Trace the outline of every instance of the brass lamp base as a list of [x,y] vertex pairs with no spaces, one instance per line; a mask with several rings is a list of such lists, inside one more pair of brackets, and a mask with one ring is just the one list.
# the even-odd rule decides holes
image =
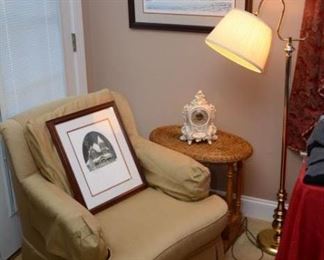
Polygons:
[[257,237],[257,241],[259,248],[265,252],[266,253],[272,255],[276,255],[278,251],[279,244],[276,239],[276,231],[272,229],[267,229],[260,232]]

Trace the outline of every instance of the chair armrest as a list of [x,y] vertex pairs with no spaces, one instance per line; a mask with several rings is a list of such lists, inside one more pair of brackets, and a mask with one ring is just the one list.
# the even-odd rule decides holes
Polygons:
[[31,224],[40,234],[43,239],[47,251],[52,254],[67,259],[76,259],[80,260],[93,259],[108,259],[109,250],[105,243],[100,225],[92,214],[80,204],[53,184],[47,181],[39,174],[36,173],[22,180],[22,187],[26,196],[28,207],[29,220]]
[[207,197],[209,193],[210,177],[209,169],[204,166],[190,157],[152,142],[141,137],[135,137],[137,138],[132,140],[136,154],[139,159],[141,165],[144,169],[144,174],[149,185],[159,189],[171,196],[184,201],[196,201]]

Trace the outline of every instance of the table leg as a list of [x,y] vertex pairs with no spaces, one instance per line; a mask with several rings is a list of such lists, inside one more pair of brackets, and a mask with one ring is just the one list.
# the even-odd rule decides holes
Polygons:
[[[225,251],[229,248],[242,233],[244,231],[241,222],[241,203],[242,181],[242,173],[241,171],[242,165],[241,161],[236,163],[228,163],[227,166],[227,175],[226,173],[227,180],[226,201],[228,205],[229,211],[229,222],[226,228],[222,234],[224,241]],[[233,200],[234,195],[234,191],[236,194],[235,204]],[[234,177],[236,177],[236,181],[234,186]]]
[[241,161],[237,163],[236,184],[236,200],[235,211],[235,215],[240,215],[241,213],[241,202],[242,186],[243,182],[242,177],[242,170],[243,162]]
[[227,174],[227,184],[226,197],[226,201],[228,205],[229,211],[231,213],[232,213],[233,201],[233,181],[234,169],[234,165],[233,163],[229,163],[228,165]]

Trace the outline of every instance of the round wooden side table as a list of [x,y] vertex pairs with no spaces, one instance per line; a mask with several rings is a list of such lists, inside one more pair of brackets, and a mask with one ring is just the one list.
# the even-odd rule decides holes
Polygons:
[[215,164],[223,164],[227,165],[227,171],[226,175],[227,179],[225,199],[229,208],[229,223],[223,234],[224,244],[226,250],[233,244],[238,236],[242,233],[241,220],[242,219],[241,208],[242,178],[242,171],[243,161],[251,156],[253,151],[252,146],[246,141],[240,137],[220,130],[217,131],[218,139],[211,144],[205,142],[193,143],[190,145],[186,142],[180,140],[181,132],[181,126],[172,125],[170,126],[164,126],[154,129],[150,134],[150,140],[161,145],[189,156],[207,166]]

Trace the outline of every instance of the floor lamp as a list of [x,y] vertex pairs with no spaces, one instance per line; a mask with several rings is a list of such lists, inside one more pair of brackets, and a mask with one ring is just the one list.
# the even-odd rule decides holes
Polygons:
[[[262,21],[258,16],[264,0],[260,0],[256,14],[252,14],[243,10],[233,9],[224,17],[206,38],[206,44],[220,54],[242,66],[255,72],[262,73],[267,60],[271,44],[272,36],[272,32],[269,26]],[[281,0],[282,6],[282,10],[277,29],[277,35],[279,39],[286,42],[286,46],[284,50],[286,55],[285,79],[284,88],[284,103],[283,114],[282,137],[281,160],[280,182],[277,197],[277,206],[274,212],[272,225],[272,229],[267,229],[260,232],[257,238],[259,247],[268,254],[276,255],[278,249],[286,212],[285,203],[287,197],[287,193],[285,188],[287,147],[286,138],[287,129],[286,127],[289,101],[289,89],[290,83],[292,55],[294,51],[293,42],[305,39],[293,39],[292,37],[284,38],[280,33],[281,26],[286,7],[284,0]]]

